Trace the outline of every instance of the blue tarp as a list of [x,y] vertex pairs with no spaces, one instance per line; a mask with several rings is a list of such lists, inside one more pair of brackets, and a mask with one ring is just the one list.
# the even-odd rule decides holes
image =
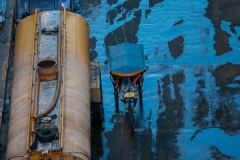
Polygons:
[[145,68],[144,58],[144,54],[143,45],[141,44],[127,43],[124,43],[113,46],[109,46],[108,49],[109,62],[110,66],[110,71],[113,71],[118,73],[125,74],[133,73]]

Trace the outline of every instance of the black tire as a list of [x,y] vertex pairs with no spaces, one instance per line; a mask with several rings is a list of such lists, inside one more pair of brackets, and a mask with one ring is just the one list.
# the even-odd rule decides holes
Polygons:
[[130,112],[131,122],[130,120],[131,126],[131,131],[133,135],[134,133],[134,110],[132,108]]
[[119,113],[119,101],[118,92],[118,88],[117,90],[114,86],[114,96],[115,104],[116,112]]
[[46,128],[47,129],[44,129],[37,131],[36,137],[38,140],[39,141],[43,143],[48,143],[53,141],[54,139],[55,141],[56,135],[56,131],[54,129],[50,129]]
[[131,105],[131,100],[128,99],[128,115],[129,119],[128,117],[129,121],[129,125],[131,128],[131,133],[134,134],[134,110],[132,106]]

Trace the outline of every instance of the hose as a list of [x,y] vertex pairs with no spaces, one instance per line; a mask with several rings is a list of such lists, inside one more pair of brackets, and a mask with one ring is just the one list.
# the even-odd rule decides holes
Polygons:
[[48,108],[43,112],[40,114],[35,116],[35,120],[41,119],[43,117],[50,113],[54,108],[58,99],[58,98],[60,91],[60,87],[61,81],[60,76],[61,78],[61,74],[58,70],[57,88],[56,86],[56,88],[54,98],[52,102]]
[[[59,45],[58,48],[58,63],[57,61],[58,67],[58,73],[57,84],[54,97],[52,103],[50,105],[45,111],[38,115],[34,116],[35,120],[41,119],[43,117],[50,113],[54,108],[57,102],[59,96],[61,85],[61,79],[62,75],[61,70],[61,56],[59,52],[60,52],[59,46],[60,47]],[[58,36],[59,42],[60,40],[60,36]],[[38,96],[37,94],[36,96]]]

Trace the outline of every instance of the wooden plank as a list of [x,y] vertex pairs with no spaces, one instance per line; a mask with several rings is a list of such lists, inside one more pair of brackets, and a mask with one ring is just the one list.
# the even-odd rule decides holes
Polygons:
[[100,88],[100,66],[98,61],[91,61],[90,64],[90,88]]
[[91,97],[90,95],[91,102],[95,102],[100,103],[102,102],[102,94],[101,85],[101,81],[100,66],[98,61],[91,61],[90,64],[90,91]]
[[100,102],[98,103],[102,102],[102,96],[101,89],[99,88],[90,88],[90,91],[91,95],[90,96],[91,102],[95,102],[97,103]]

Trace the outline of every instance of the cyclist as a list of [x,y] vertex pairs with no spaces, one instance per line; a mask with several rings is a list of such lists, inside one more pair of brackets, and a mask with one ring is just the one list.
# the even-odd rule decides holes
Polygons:
[[134,80],[134,77],[133,76],[129,77],[131,76],[127,77],[117,77],[116,81],[116,85],[115,88],[119,88],[119,82],[121,78],[121,83],[119,93],[120,100],[124,103],[123,106],[124,110],[128,109],[127,108],[126,103],[126,98],[123,96],[128,92],[134,92],[135,94],[134,98],[133,96],[134,108],[134,112],[136,112],[136,106],[138,98],[138,88]]

